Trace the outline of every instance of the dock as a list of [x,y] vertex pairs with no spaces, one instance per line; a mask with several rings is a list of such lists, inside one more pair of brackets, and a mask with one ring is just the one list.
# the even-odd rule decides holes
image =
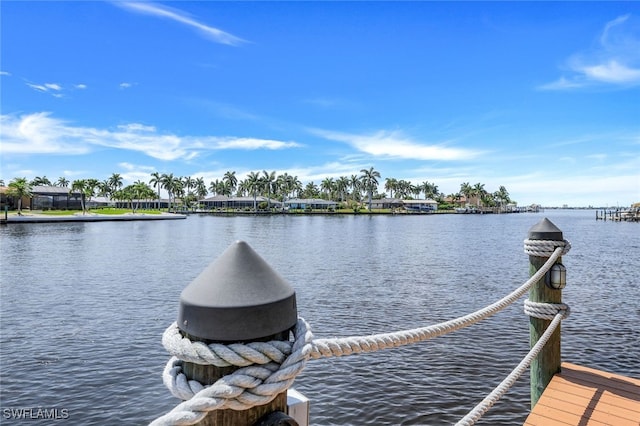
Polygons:
[[186,219],[187,215],[166,213],[158,214],[147,214],[140,213],[136,214],[109,215],[97,214],[58,216],[38,214],[28,214],[19,216],[13,215],[0,219],[0,224],[31,223],[50,223],[73,222],[95,222],[118,221],[144,221],[173,220]]
[[563,362],[561,366],[561,373],[555,375],[526,420],[523,426],[640,426],[640,380],[591,368]]
[[635,207],[630,209],[601,210],[596,210],[596,220],[623,222],[640,222],[640,207]]

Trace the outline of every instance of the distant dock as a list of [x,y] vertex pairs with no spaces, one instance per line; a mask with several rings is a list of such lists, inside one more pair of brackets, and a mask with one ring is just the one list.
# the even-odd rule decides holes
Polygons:
[[621,222],[621,221],[628,222],[640,222],[640,208],[631,208],[633,209],[628,209],[596,210],[596,220],[600,220],[607,221],[607,220]]
[[111,215],[92,214],[82,215],[59,216],[39,214],[11,215],[5,218],[0,219],[0,224],[31,223],[90,222],[123,221],[138,221],[161,220],[173,220],[186,219],[187,215],[179,214],[162,213],[164,214],[133,214]]

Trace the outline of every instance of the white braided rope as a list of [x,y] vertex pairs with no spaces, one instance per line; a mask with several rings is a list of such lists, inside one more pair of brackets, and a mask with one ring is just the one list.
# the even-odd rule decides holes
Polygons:
[[377,351],[383,349],[396,347],[419,342],[446,334],[474,324],[491,316],[504,309],[516,301],[526,293],[534,283],[538,282],[562,254],[564,247],[558,246],[543,266],[522,285],[511,293],[494,303],[482,309],[458,318],[430,326],[391,333],[328,339],[317,339],[312,342],[312,349],[310,356],[315,359],[323,357],[338,356]]
[[570,315],[570,310],[569,306],[563,303],[549,303],[533,302],[528,299],[525,299],[524,304],[524,312],[529,316],[541,319],[549,320],[553,320],[558,313],[562,314],[564,319]]
[[170,355],[178,357],[180,360],[203,365],[212,365],[219,367],[237,366],[242,367],[257,364],[261,365],[271,362],[282,363],[291,352],[292,343],[284,341],[258,342],[252,342],[245,344],[233,344],[227,345],[215,343],[207,344],[200,342],[194,342],[187,338],[182,336],[176,323],[173,323],[163,334],[162,341],[163,345]]
[[533,359],[537,357],[539,353],[560,323],[563,317],[563,313],[557,313],[548,327],[538,341],[513,371],[486,397],[477,405],[463,418],[455,426],[472,426],[479,419],[507,392],[530,365]]
[[[364,353],[416,343],[446,334],[474,324],[489,317],[506,308],[520,298],[532,285],[540,280],[560,256],[568,252],[569,243],[555,241],[550,255],[539,248],[537,252],[549,257],[543,266],[521,286],[503,298],[484,308],[461,317],[434,325],[391,333],[315,340],[306,321],[300,317],[294,332],[295,342],[279,341],[226,345],[192,342],[181,335],[175,322],[163,333],[163,345],[173,356],[166,365],[163,376],[163,381],[173,395],[186,401],[178,405],[170,412],[154,421],[150,425],[189,425],[197,423],[210,411],[220,409],[245,410],[254,406],[267,404],[279,394],[289,388],[295,378],[303,369],[308,359]],[[205,387],[196,381],[188,380],[182,372],[182,361],[223,367],[232,365],[242,367],[231,374],[223,377],[211,386]]]
[[545,257],[550,257],[558,246],[563,248],[562,256],[568,253],[571,248],[570,242],[566,240],[558,241],[560,240],[542,240],[524,239],[524,252],[530,256]]
[[180,389],[181,395],[190,399],[181,403],[168,413],[152,422],[151,426],[170,425],[192,425],[202,420],[209,411],[222,409],[245,410],[254,406],[268,404],[279,394],[287,390],[292,384],[296,376],[301,372],[309,358],[310,343],[313,337],[308,325],[304,320],[300,318],[294,330],[295,340],[291,348],[291,353],[280,365],[274,362],[258,366],[253,365],[240,368],[232,373],[221,378],[209,387],[203,387],[198,383],[194,386],[181,372],[180,361],[172,358],[167,365],[163,377],[165,384],[174,385]]

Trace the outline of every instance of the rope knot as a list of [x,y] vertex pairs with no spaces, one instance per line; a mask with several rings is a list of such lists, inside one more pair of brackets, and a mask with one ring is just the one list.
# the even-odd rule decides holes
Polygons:
[[571,248],[571,243],[567,240],[560,241],[556,240],[540,240],[524,239],[524,251],[526,255],[549,258],[559,246],[563,249],[561,256],[567,255]]
[[528,299],[524,300],[524,312],[529,316],[536,318],[548,320],[553,320],[557,314],[561,314],[563,319],[567,318],[570,313],[570,308],[567,304],[561,303],[549,303],[533,302]]
[[[155,420],[152,425],[194,424],[204,418],[209,411],[221,409],[246,410],[255,406],[268,404],[279,394],[286,391],[292,384],[298,374],[303,370],[310,355],[310,348],[313,337],[308,324],[304,319],[299,318],[294,330],[294,341],[277,341],[224,345],[215,343],[207,345],[201,342],[193,342],[181,335],[175,322],[163,334],[163,344],[172,356],[165,368],[163,375],[163,381],[172,394],[184,401],[167,414]],[[222,367],[231,365],[241,367],[232,373],[221,378],[210,386],[205,386],[197,381],[187,379],[182,368],[184,362]]]

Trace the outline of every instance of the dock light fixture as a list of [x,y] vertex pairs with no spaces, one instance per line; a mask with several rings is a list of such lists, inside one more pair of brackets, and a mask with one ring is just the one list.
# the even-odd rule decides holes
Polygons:
[[563,289],[566,285],[566,267],[560,263],[555,263],[551,268],[545,275],[545,282],[548,287],[555,289]]

